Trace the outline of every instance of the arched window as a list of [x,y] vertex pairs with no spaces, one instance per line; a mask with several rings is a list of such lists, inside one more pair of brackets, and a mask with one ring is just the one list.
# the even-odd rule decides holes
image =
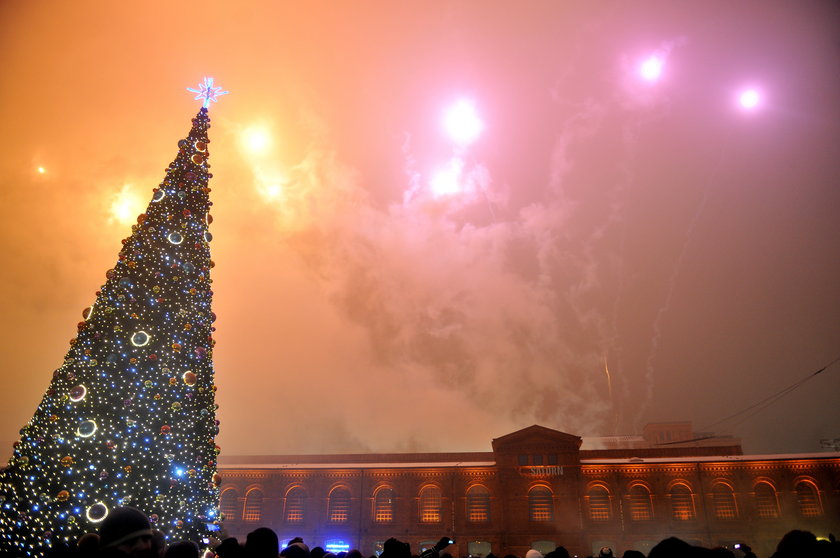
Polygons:
[[822,515],[822,509],[818,489],[812,482],[803,480],[796,484],[795,489],[798,504],[799,512],[802,517],[818,517]]
[[779,508],[776,490],[769,482],[761,481],[754,486],[754,496],[757,515],[761,518],[770,519],[779,517]]
[[612,517],[612,513],[610,495],[608,489],[602,485],[595,485],[590,488],[587,495],[590,519],[594,521],[609,521]]
[[538,485],[530,489],[528,493],[529,515],[531,521],[540,522],[547,522],[553,520],[553,493],[547,486]]
[[243,521],[253,522],[261,520],[261,515],[263,500],[263,492],[259,489],[254,488],[250,490],[246,495],[243,517]]
[[350,501],[350,493],[346,488],[340,487],[336,487],[331,492],[329,496],[328,511],[329,523],[345,523],[349,521]]
[[222,493],[220,497],[220,511],[223,515],[225,521],[233,521],[237,520],[238,512],[238,492],[233,488],[227,488]]
[[375,492],[374,499],[374,522],[379,523],[389,523],[394,521],[394,517],[395,499],[394,492],[391,488],[385,487],[381,487]]
[[487,488],[481,485],[474,485],[468,489],[466,496],[466,509],[467,521],[475,523],[488,522],[490,519],[490,494]]
[[293,524],[303,524],[305,521],[305,509],[306,491],[301,487],[297,486],[292,488],[287,492],[285,500],[285,512],[284,514],[286,523]]
[[737,518],[737,510],[734,492],[728,484],[722,482],[718,482],[713,485],[711,493],[712,505],[716,519],[725,520]]
[[685,483],[676,483],[671,488],[669,494],[673,519],[681,521],[691,520],[695,518],[695,511],[692,491]]
[[442,497],[441,488],[431,485],[423,488],[420,493],[419,500],[420,523],[438,523],[442,521]]
[[631,520],[636,521],[647,521],[653,519],[651,494],[647,487],[641,484],[637,484],[632,486],[628,492],[628,500],[630,516]]

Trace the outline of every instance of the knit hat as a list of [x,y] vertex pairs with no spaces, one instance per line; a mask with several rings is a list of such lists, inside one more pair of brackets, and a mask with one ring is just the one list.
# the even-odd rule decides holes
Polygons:
[[538,551],[534,549],[529,549],[526,553],[525,557],[528,558],[543,558],[543,554]]
[[107,548],[114,547],[141,536],[152,536],[152,529],[149,520],[141,511],[131,507],[116,507],[105,517],[99,530],[100,548]]

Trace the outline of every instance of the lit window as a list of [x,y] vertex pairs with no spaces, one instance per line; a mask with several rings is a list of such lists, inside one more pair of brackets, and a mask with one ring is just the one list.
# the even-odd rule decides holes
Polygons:
[[755,497],[755,503],[757,515],[761,518],[770,519],[779,517],[779,509],[777,496],[775,488],[768,482],[761,481],[755,485],[754,493]]
[[802,481],[796,484],[795,490],[800,514],[803,517],[818,517],[822,515],[822,510],[818,491],[816,487],[813,483],[806,481]]
[[535,486],[528,492],[529,510],[530,521],[539,522],[547,522],[553,520],[553,496],[551,490],[544,486]]
[[392,489],[388,488],[382,488],[377,490],[374,497],[374,521],[377,523],[391,523],[394,519],[394,493]]
[[236,490],[232,488],[228,488],[223,491],[220,497],[220,512],[223,514],[226,521],[233,521],[237,519],[238,499],[238,494]]
[[285,519],[287,523],[294,524],[300,524],[304,523],[305,516],[304,509],[306,494],[303,488],[299,487],[294,487],[287,493],[285,503]]
[[669,494],[671,503],[672,517],[676,520],[683,521],[695,519],[695,512],[692,492],[688,486],[679,482],[673,486]]
[[720,482],[714,485],[712,489],[712,500],[715,517],[722,520],[737,518],[737,510],[734,493],[731,487],[724,483]]
[[349,521],[350,501],[350,494],[348,490],[339,486],[331,492],[329,498],[329,510],[328,515],[330,523],[345,523]]
[[652,504],[650,492],[645,486],[636,484],[628,491],[628,498],[630,517],[633,521],[647,521],[652,519]]
[[437,523],[441,521],[442,497],[440,488],[433,486],[427,486],[421,490],[419,502],[420,520],[421,523]]
[[611,504],[609,492],[605,487],[599,485],[591,488],[587,496],[588,499],[590,519],[594,521],[609,521],[611,518]]
[[466,503],[467,521],[475,523],[484,522],[488,522],[490,518],[490,494],[487,488],[481,485],[473,485],[467,492]]
[[257,489],[253,489],[248,492],[246,496],[243,517],[244,520],[250,522],[260,521],[263,501],[263,494],[261,490]]

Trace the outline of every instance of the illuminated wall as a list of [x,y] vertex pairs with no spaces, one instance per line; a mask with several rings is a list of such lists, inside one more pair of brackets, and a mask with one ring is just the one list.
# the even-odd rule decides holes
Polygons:
[[[283,456],[222,459],[222,508],[228,533],[241,539],[258,526],[271,526],[283,541],[301,535],[309,545],[346,544],[370,556],[391,535],[410,543],[415,552],[446,534],[458,541],[449,551],[455,556],[486,553],[523,555],[531,547],[545,551],[562,544],[574,553],[586,555],[606,544],[621,552],[632,547],[647,552],[654,543],[672,535],[706,546],[747,542],[767,556],[783,534],[796,527],[825,536],[840,517],[840,455],[744,457],[732,448],[706,447],[704,455],[680,456],[699,452],[698,448],[634,449],[631,454],[646,456],[616,458],[614,450],[580,450],[581,438],[535,425],[493,441],[493,452],[450,454],[403,454],[320,456]],[[714,456],[725,449],[730,457]]]

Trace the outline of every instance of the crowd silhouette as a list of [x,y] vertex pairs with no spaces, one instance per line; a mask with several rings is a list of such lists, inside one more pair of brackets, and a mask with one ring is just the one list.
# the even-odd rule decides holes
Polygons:
[[[154,528],[144,513],[131,507],[121,507],[113,510],[103,521],[98,533],[88,533],[79,538],[74,548],[56,540],[48,554],[49,558],[315,558],[365,558],[358,549],[335,554],[317,546],[310,549],[301,537],[294,538],[282,549],[277,535],[271,528],[261,527],[249,532],[244,543],[232,537],[210,541],[210,551],[202,551],[195,541],[166,542],[164,534]],[[606,546],[586,558],[759,558],[747,544],[735,549],[722,547],[712,548],[694,546],[676,537],[669,537],[656,544],[647,555],[638,550],[628,549],[619,554]],[[765,558],[840,558],[840,545],[831,534],[828,540],[819,539],[810,531],[792,530],[783,536],[772,555]],[[414,553],[409,544],[392,537],[385,542],[379,558],[454,558],[445,550],[453,541],[444,536],[433,548]],[[560,546],[544,555],[535,549],[528,550],[524,557],[508,554],[502,558],[573,558],[564,546]],[[498,558],[492,553],[483,558]]]

